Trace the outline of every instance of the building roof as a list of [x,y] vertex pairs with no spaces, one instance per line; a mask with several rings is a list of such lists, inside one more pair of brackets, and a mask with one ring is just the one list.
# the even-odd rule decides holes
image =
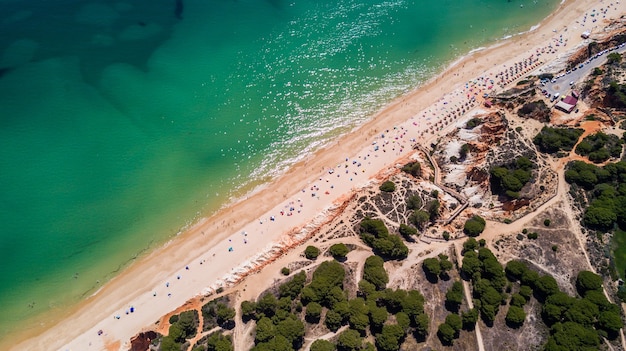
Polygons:
[[575,104],[569,104],[562,100],[563,101],[559,101],[554,107],[568,113],[572,112],[575,107]]
[[571,105],[576,105],[577,103],[577,98],[576,98],[573,96],[568,95],[563,99],[563,103],[564,102]]

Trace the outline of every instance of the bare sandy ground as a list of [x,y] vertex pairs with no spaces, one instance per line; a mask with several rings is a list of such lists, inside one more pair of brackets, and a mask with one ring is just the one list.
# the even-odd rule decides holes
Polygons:
[[213,293],[216,288],[231,286],[252,272],[258,271],[267,260],[278,257],[307,238],[334,208],[355,191],[380,177],[381,172],[397,165],[410,154],[412,145],[418,143],[426,145],[448,129],[454,128],[456,118],[482,102],[482,93],[499,88],[504,71],[509,71],[518,64],[521,72],[506,79],[504,85],[564,55],[582,42],[580,33],[593,28],[594,33],[600,32],[604,24],[600,15],[593,24],[589,16],[583,24],[584,15],[611,6],[605,17],[616,18],[626,13],[624,4],[606,1],[569,0],[564,3],[534,31],[508,39],[486,50],[476,52],[455,63],[440,75],[409,94],[397,99],[377,114],[367,123],[296,165],[268,186],[201,221],[169,243],[132,265],[92,297],[70,310],[50,315],[37,326],[0,343],[0,349],[29,350],[127,350],[132,336],[196,295]]

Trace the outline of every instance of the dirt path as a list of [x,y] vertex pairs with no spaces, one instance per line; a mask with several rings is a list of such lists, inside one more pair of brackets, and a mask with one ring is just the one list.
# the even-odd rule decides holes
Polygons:
[[[470,309],[474,308],[473,300],[470,287],[469,282],[464,279],[460,279],[463,285],[465,298],[467,302]],[[477,341],[477,345],[478,351],[485,351],[484,344],[482,336],[480,329],[479,323],[476,323],[475,328],[476,337]],[[459,264],[459,268],[462,261],[462,257],[461,253],[462,251],[462,247],[458,241],[454,243],[457,260]]]

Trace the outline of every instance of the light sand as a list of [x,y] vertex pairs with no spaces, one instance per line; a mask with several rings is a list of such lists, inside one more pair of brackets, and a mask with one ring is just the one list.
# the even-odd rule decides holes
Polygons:
[[[595,26],[594,33],[603,27],[601,15],[595,24],[588,16],[584,28],[581,23],[584,14],[608,6],[610,1],[571,0],[566,2],[534,31],[502,42],[489,49],[474,53],[457,62],[436,78],[409,94],[396,100],[376,115],[372,120],[296,165],[270,185],[201,222],[168,244],[132,265],[95,295],[72,310],[64,313],[61,321],[49,320],[47,324],[0,343],[0,349],[10,349],[17,339],[26,340],[13,348],[17,350],[127,350],[132,336],[198,294],[211,292],[220,286],[227,285],[258,266],[269,257],[279,255],[282,247],[294,245],[324,220],[327,213],[356,189],[365,186],[381,171],[393,166],[410,153],[414,141],[425,144],[437,137],[429,132],[440,133],[453,129],[459,114],[451,115],[451,111],[467,109],[468,96],[477,100],[475,105],[481,103],[481,96],[491,85],[497,90],[501,77],[498,73],[508,70],[516,63],[527,73],[541,62],[551,62],[581,42],[580,33]],[[626,12],[624,5],[614,2],[606,16],[615,18]],[[555,45],[562,38],[567,45]],[[125,314],[133,306],[134,313]]]

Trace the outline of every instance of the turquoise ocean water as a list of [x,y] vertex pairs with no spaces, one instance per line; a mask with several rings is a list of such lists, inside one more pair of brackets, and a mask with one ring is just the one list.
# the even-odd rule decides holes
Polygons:
[[528,30],[557,7],[558,0],[369,0],[184,0],[181,18],[176,18],[175,1],[0,0],[0,192],[0,339],[5,338],[20,323],[44,312],[57,311],[91,294],[135,258],[166,241],[199,216],[211,213],[233,196],[271,178],[304,155],[359,124],[387,102],[423,82],[459,56],[506,36]]

